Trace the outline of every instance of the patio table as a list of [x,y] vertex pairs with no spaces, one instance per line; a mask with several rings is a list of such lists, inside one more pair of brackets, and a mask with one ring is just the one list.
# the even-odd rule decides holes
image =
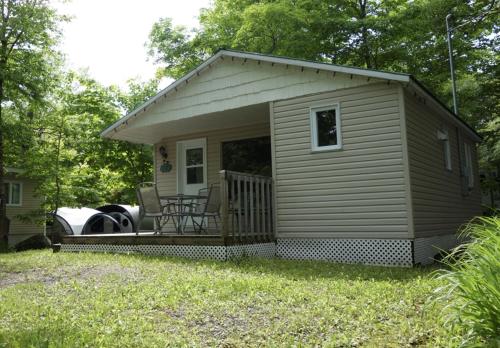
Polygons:
[[183,220],[187,217],[187,208],[191,207],[193,201],[206,198],[205,196],[195,195],[179,194],[175,194],[177,195],[160,196],[160,201],[166,201],[169,203],[174,203],[176,211],[171,215],[173,219],[177,234],[183,234],[185,225],[186,224]]

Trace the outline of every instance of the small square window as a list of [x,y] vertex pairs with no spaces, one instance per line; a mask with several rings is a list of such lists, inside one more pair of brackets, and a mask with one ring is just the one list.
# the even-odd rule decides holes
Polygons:
[[319,151],[341,149],[341,134],[340,113],[338,104],[333,105],[324,107],[311,108],[310,112],[311,132],[311,143],[313,151]]
[[21,204],[22,188],[21,183],[17,183],[7,182],[8,183],[4,183],[4,190],[6,198],[6,205],[20,206]]

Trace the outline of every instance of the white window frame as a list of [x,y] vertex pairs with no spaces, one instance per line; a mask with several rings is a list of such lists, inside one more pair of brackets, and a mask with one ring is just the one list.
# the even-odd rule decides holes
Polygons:
[[[317,105],[310,108],[310,119],[311,141],[311,146],[312,152],[334,151],[342,149],[342,135],[341,124],[340,103],[328,103],[330,104]],[[335,109],[336,124],[337,134],[337,145],[322,146],[318,146],[318,137],[317,120],[316,113],[323,111]]]
[[[23,203],[23,182],[6,180],[3,183],[8,185],[8,188],[9,192],[6,192],[7,198],[6,206],[13,207],[21,207]],[[19,203],[14,204],[10,202],[9,203],[9,198],[12,198],[12,188],[14,184],[18,184],[19,186],[19,192],[20,196],[19,199]]]
[[203,153],[204,170],[203,171],[205,188],[208,184],[208,174],[207,176],[208,168],[207,145],[207,138],[196,138],[198,139],[180,140],[176,142],[176,162],[177,192],[178,194],[185,193],[184,175],[186,169],[184,166],[185,161],[184,154],[186,149],[200,147],[200,143],[203,148],[204,148]]
[[444,160],[445,170],[452,171],[451,147],[450,145],[449,132],[447,128],[442,128],[444,129],[438,130],[437,134],[438,140],[442,141],[443,143]]
[[474,174],[472,156],[472,148],[470,144],[468,143],[464,143],[465,161],[465,168],[467,179],[468,188],[470,189],[474,187]]

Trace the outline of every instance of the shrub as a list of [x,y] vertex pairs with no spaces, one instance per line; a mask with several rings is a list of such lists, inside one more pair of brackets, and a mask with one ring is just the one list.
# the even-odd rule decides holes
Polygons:
[[7,242],[0,239],[0,253],[5,253],[9,251],[8,244]]
[[500,346],[500,219],[496,217],[479,217],[473,221],[461,232],[468,242],[454,249],[443,261],[449,268],[438,273],[438,277],[444,282],[444,286],[436,290],[437,296],[435,300],[448,302],[445,314],[446,322],[451,325],[452,329],[460,333],[462,346],[484,345],[494,347]]
[[31,238],[26,239],[15,245],[14,249],[17,251],[23,251],[35,249],[40,249],[49,248],[51,245],[50,241],[47,237],[43,235],[38,234],[36,235],[29,237]]

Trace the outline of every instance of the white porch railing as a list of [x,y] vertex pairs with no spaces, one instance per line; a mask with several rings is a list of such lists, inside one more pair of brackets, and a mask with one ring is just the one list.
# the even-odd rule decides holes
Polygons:
[[221,232],[224,238],[231,238],[236,241],[249,242],[269,241],[274,239],[274,231],[273,214],[274,210],[273,197],[273,179],[270,177],[224,170],[220,172],[221,202],[221,219],[222,223]]

